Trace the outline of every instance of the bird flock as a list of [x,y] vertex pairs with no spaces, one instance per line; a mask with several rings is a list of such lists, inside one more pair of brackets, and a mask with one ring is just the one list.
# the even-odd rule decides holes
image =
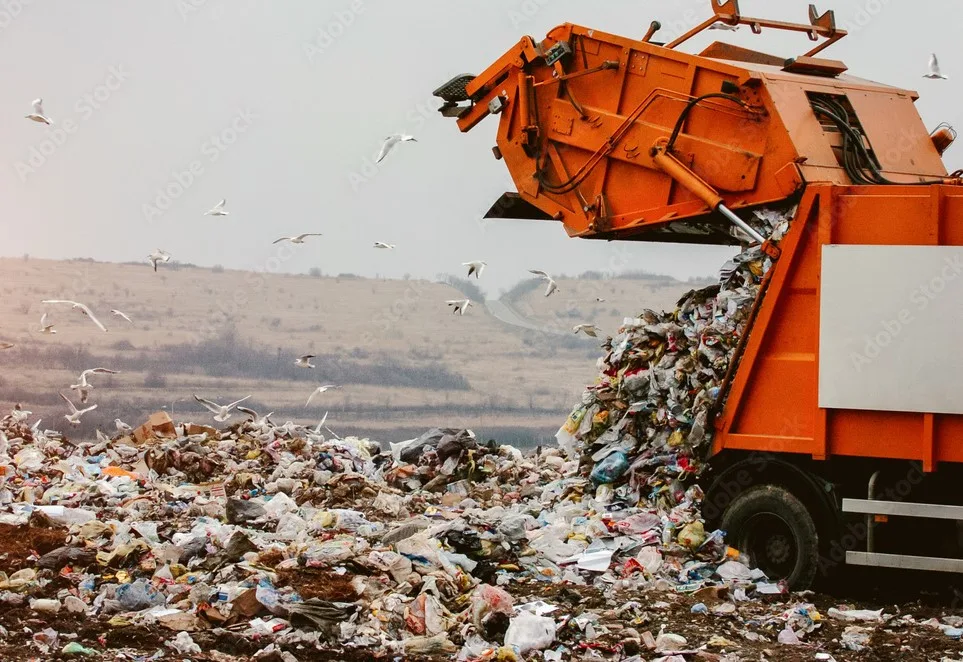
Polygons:
[[[210,411],[217,422],[226,422],[234,409],[253,416],[256,425],[266,425],[268,416],[260,417],[253,410],[240,406],[250,395],[227,405],[220,405],[210,400],[194,395],[194,399]],[[93,385],[89,380],[94,375],[107,374],[114,375],[120,372],[105,368],[92,368],[82,372],[76,384],[70,385],[70,389],[78,394],[81,404],[87,404]],[[103,332],[108,332],[107,328],[86,304],[72,300],[46,299],[41,302],[47,305],[66,305],[85,316]],[[385,138],[376,161],[380,163],[399,145],[410,142],[417,142],[416,137],[406,134],[393,134]],[[96,404],[80,409],[64,394],[60,393],[70,412],[64,416],[71,426],[80,426],[83,415],[96,409]],[[32,101],[32,111],[24,118],[46,125],[53,125],[53,121],[44,110],[42,97]],[[158,271],[158,265],[170,263],[172,255],[158,247],[146,257],[154,272]],[[223,198],[202,215],[213,217],[224,217],[229,215],[226,198]],[[284,242],[301,245],[309,237],[319,237],[323,234],[310,232],[276,239],[273,244]],[[56,334],[55,324],[48,321],[48,311],[43,311],[37,332],[48,335]],[[340,386],[327,384],[319,386],[312,391],[305,406],[309,406],[315,396]],[[315,355],[303,355],[294,362],[299,367],[312,369],[317,367],[310,361]],[[119,309],[111,309],[110,314],[133,326],[131,317]],[[133,428],[119,419],[115,419],[115,427],[119,433],[129,433]],[[393,250],[396,244],[378,241],[374,243],[375,248]],[[0,351],[14,348],[14,343],[0,341]],[[316,429],[319,434],[326,419],[326,415]],[[467,309],[471,302],[465,302],[463,309]],[[31,412],[24,412],[24,417],[29,416]]]

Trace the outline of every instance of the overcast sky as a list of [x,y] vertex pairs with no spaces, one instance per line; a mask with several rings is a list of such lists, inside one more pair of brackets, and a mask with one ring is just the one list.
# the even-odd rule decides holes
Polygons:
[[[504,165],[491,156],[497,122],[491,118],[466,136],[438,113],[431,91],[457,73],[478,73],[527,33],[540,40],[552,26],[568,21],[616,33],[641,36],[652,19],[663,21],[663,41],[709,14],[708,0],[313,0],[164,0],[122,1],[19,0],[0,13],[0,56],[3,60],[0,142],[0,254],[58,258],[83,257],[114,261],[142,259],[157,246],[181,261],[246,269],[278,265],[272,240],[283,234],[323,232],[321,240],[302,246],[279,268],[295,273],[319,266],[325,273],[430,277],[442,272],[460,273],[460,262],[483,258],[490,263],[481,283],[492,294],[526,276],[529,267],[573,274],[587,269],[634,268],[684,277],[714,273],[729,251],[720,248],[595,242],[569,239],[558,223],[479,222],[482,215],[511,182]],[[963,126],[963,47],[959,37],[963,4],[957,0],[912,3],[893,0],[834,0],[838,21],[853,32],[825,54],[846,61],[850,74],[920,91],[919,110],[929,129],[945,120]],[[785,57],[808,49],[806,37],[770,32],[757,36],[744,29],[737,33],[711,31],[682,47],[694,52],[718,37]],[[742,0],[744,14],[805,22],[807,2]],[[372,177],[366,167],[387,134],[413,132],[420,142],[403,145]],[[180,179],[185,189],[158,216],[145,206]],[[22,119],[38,95],[57,124],[51,128]],[[922,79],[930,50],[938,51],[949,82]],[[201,214],[226,196],[231,216],[216,219]],[[956,145],[946,155],[948,169],[963,167],[963,148]],[[374,240],[398,244],[395,252],[373,250]],[[53,128],[73,127],[55,137]]]

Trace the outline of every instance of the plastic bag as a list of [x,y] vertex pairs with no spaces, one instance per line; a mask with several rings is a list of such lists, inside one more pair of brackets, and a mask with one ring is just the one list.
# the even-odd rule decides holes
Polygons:
[[628,470],[629,466],[628,458],[624,452],[620,451],[615,451],[607,456],[595,465],[590,476],[591,480],[597,485],[611,483],[616,481]]
[[125,584],[118,587],[116,591],[116,598],[123,608],[128,611],[140,611],[155,606],[164,605],[166,601],[164,596],[156,591],[144,579],[140,579],[130,584]]
[[481,584],[475,588],[472,598],[472,620],[476,627],[481,628],[482,621],[491,614],[499,613],[509,616],[513,615],[514,600],[510,594],[500,588],[485,584]]
[[178,633],[176,637],[171,641],[165,642],[168,647],[172,648],[181,654],[199,654],[202,652],[200,646],[196,644],[187,632],[182,631]]
[[517,616],[512,618],[505,636],[504,644],[523,655],[529,651],[546,649],[555,641],[556,625],[554,619],[544,616],[537,616],[528,612],[522,612]]

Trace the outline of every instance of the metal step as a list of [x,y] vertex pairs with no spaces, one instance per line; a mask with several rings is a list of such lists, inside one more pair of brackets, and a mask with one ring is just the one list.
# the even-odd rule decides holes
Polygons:
[[851,551],[846,552],[846,564],[853,565],[944,572],[963,573],[963,559],[959,559],[892,554]]
[[895,516],[953,520],[963,521],[963,506],[954,506],[948,505],[861,499],[844,498],[842,502],[842,511],[846,513],[852,513]]

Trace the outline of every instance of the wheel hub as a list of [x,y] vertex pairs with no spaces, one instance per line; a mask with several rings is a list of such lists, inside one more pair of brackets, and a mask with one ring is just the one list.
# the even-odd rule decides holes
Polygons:
[[789,560],[792,553],[792,547],[790,542],[785,535],[773,535],[766,543],[766,555],[770,562],[777,564],[781,564],[785,563]]

